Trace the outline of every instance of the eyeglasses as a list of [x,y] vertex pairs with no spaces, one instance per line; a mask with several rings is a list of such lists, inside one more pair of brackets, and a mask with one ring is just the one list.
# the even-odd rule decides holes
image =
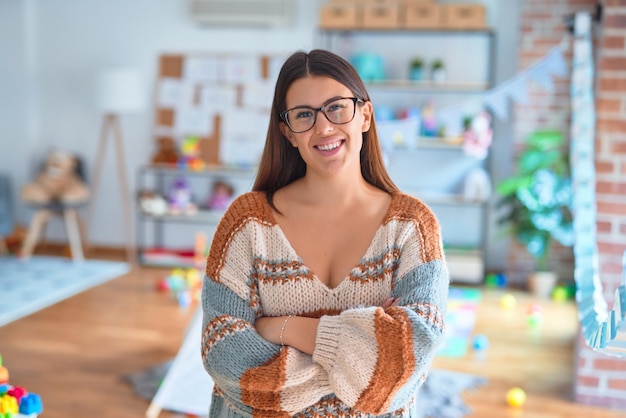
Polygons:
[[356,103],[364,103],[363,100],[353,97],[344,97],[333,100],[318,108],[306,106],[300,106],[280,112],[280,117],[288,126],[293,133],[301,133],[309,130],[315,125],[318,112],[322,112],[329,122],[336,124],[347,124],[353,120],[356,112]]

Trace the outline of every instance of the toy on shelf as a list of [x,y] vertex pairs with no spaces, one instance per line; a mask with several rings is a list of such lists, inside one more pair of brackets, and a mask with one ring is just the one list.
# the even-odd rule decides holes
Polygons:
[[207,203],[207,207],[212,210],[223,210],[227,209],[232,200],[234,194],[234,190],[232,186],[225,181],[221,180],[216,180],[213,184],[212,192],[209,198]]
[[486,112],[480,112],[471,120],[466,128],[464,135],[463,148],[465,153],[478,159],[482,159],[486,158],[490,146],[491,146],[493,135],[493,131],[491,127],[491,116]]
[[192,200],[192,193],[190,185],[185,178],[179,177],[174,180],[170,187],[168,194],[168,203],[169,213],[175,215],[185,214],[186,215],[192,215],[197,213],[197,207]]
[[9,379],[9,374],[7,369],[2,366],[2,358],[0,355],[0,417],[23,418],[34,418],[43,411],[43,408],[40,396],[37,394],[28,392],[23,387],[12,386],[8,383]]
[[438,122],[437,121],[434,104],[432,100],[428,100],[422,108],[421,121],[421,135],[427,137],[437,137],[439,134]]
[[138,198],[139,202],[139,206],[143,213],[150,215],[157,216],[161,216],[167,214],[168,210],[168,203],[166,199],[161,195],[148,190],[140,191]]
[[150,160],[154,164],[165,164],[174,165],[178,163],[179,159],[179,154],[176,148],[176,144],[174,139],[170,137],[158,137],[156,143],[157,141],[157,150]]
[[191,136],[184,139],[181,144],[181,155],[179,161],[179,165],[193,171],[199,171],[205,169],[205,163],[201,157],[201,138],[195,136]]

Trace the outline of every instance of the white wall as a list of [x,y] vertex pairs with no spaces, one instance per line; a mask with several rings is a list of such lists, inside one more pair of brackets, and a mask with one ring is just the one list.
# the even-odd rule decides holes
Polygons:
[[[165,52],[193,52],[228,51],[284,53],[299,49],[309,49],[319,44],[316,29],[318,4],[325,0],[294,0],[295,18],[292,27],[275,29],[212,27],[199,27],[188,19],[186,0],[112,0],[106,1],[84,0],[0,0],[0,103],[0,172],[11,172],[16,191],[32,177],[35,162],[49,150],[55,148],[77,152],[85,158],[88,168],[93,168],[100,130],[101,116],[96,105],[95,78],[100,71],[116,67],[134,67],[141,71],[148,87],[154,83],[158,56]],[[105,179],[100,183],[95,202],[95,222],[89,225],[91,242],[96,245],[121,246],[125,243],[122,206],[116,176],[113,149],[109,148],[105,157]],[[505,5],[496,0],[482,0],[487,6],[489,22],[497,31],[497,80],[502,81],[514,75],[517,68],[517,40],[519,0],[509,0]],[[139,166],[148,162],[154,150],[152,135],[153,115],[149,108],[144,114],[123,116],[122,124],[131,194],[135,191],[135,174]],[[31,212],[16,202],[18,221],[25,224],[30,220]],[[508,146],[495,146],[492,161],[497,172],[498,154],[510,152]],[[54,225],[48,235],[51,239],[65,237],[60,224]],[[498,131],[507,140],[508,123]],[[502,262],[504,257],[496,253],[491,264]],[[495,245],[494,251],[502,251],[503,245]]]

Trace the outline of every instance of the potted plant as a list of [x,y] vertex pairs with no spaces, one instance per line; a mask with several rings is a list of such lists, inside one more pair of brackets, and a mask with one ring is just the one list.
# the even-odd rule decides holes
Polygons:
[[431,73],[432,81],[437,82],[443,82],[446,80],[446,76],[445,67],[443,60],[439,59],[437,59],[433,61],[431,69]]
[[555,285],[557,280],[556,274],[549,271],[549,253],[555,240],[565,246],[572,246],[574,238],[571,207],[572,197],[568,154],[564,146],[564,139],[561,133],[553,131],[539,131],[530,135],[526,140],[526,146],[520,153],[516,174],[498,184],[496,190],[501,197],[496,207],[504,209],[504,213],[499,222],[507,226],[508,232],[523,245],[535,261],[535,274],[529,278],[529,288],[540,296],[548,296]]
[[419,81],[423,79],[423,60],[420,58],[414,58],[410,63],[410,79],[415,81]]

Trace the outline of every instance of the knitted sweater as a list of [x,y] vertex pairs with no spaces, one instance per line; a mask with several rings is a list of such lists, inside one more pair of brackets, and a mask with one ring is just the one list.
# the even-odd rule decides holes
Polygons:
[[[202,295],[203,321],[201,350],[203,363],[215,384],[210,411],[210,417],[370,417],[375,416],[414,417],[416,391],[425,380],[436,350],[443,337],[449,278],[444,259],[439,225],[433,213],[419,200],[399,192],[392,195],[391,205],[361,261],[337,287],[332,289],[321,282],[299,257],[276,222],[264,193],[250,192],[238,197],[226,211],[216,230],[208,257]],[[315,349],[312,356],[288,346],[283,347],[266,341],[254,330],[255,319],[264,316],[282,316],[289,314],[319,318]],[[384,309],[380,307],[389,297],[400,298],[399,305]]]

